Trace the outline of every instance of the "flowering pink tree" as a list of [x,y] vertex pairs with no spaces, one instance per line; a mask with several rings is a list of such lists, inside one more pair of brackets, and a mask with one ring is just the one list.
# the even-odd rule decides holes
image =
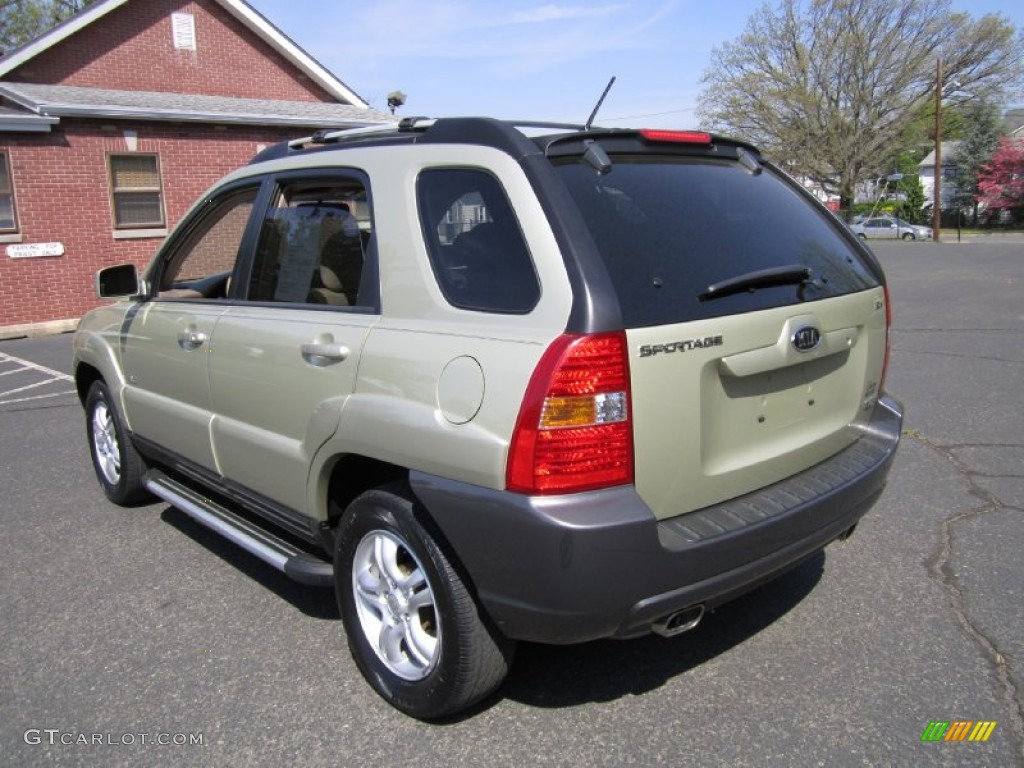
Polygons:
[[995,210],[1024,208],[1024,139],[1005,137],[1001,137],[999,146],[993,155],[990,163],[982,167],[978,176],[978,185],[979,193],[976,200],[989,208]]

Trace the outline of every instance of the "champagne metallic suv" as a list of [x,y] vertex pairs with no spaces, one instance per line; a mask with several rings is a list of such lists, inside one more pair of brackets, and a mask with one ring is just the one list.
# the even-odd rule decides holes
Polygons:
[[302,583],[334,585],[352,657],[368,682],[395,707],[418,718],[437,718],[465,708],[491,693],[505,678],[517,640],[558,643],[684,632],[708,610],[779,574],[851,530],[881,493],[900,435],[902,407],[884,394],[890,316],[885,281],[877,261],[849,230],[749,145],[704,133],[596,128],[467,119],[406,119],[394,127],[319,134],[270,148],[213,187],[180,223],[141,276],[131,265],[107,268],[97,276],[98,295],[121,300],[87,314],[75,335],[75,373],[97,477],[108,497],[120,505],[162,498]]

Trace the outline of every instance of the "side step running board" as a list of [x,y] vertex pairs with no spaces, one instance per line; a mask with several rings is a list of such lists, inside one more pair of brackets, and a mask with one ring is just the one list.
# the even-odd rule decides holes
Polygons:
[[294,580],[302,583],[319,586],[334,586],[334,573],[332,564],[303,551],[287,541],[261,528],[186,486],[154,469],[146,474],[145,485],[150,492],[188,515],[197,522],[211,529],[262,560],[281,571]]

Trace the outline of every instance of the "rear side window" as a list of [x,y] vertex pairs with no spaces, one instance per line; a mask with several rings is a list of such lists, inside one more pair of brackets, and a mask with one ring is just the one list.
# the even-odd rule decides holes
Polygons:
[[[661,325],[740,313],[850,293],[873,287],[879,282],[855,250],[838,232],[833,222],[769,168],[755,175],[733,161],[656,156],[615,157],[611,172],[601,176],[575,160],[560,161],[557,167],[589,226],[619,296],[624,321],[630,327]],[[813,283],[768,285],[701,299],[709,286],[763,270],[798,265],[811,269]]]
[[417,186],[421,224],[433,271],[445,299],[452,305],[459,308],[498,313],[526,313],[535,306],[540,296],[540,287],[529,252],[508,198],[497,180],[487,172],[469,169],[432,169],[421,172]]

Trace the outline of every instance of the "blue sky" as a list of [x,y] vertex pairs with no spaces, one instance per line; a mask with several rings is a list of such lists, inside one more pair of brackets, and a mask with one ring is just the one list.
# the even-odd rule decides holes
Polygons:
[[[376,108],[385,109],[388,92],[403,90],[409,98],[399,115],[486,115],[500,118],[585,121],[611,75],[618,79],[600,112],[600,123],[608,125],[697,127],[696,103],[712,49],[739,36],[762,0],[550,0],[373,0],[356,4],[325,2],[321,0],[249,0],[250,4]],[[988,12],[1001,13],[1019,28],[1024,28],[1024,0],[953,0],[953,8],[979,16]]]

